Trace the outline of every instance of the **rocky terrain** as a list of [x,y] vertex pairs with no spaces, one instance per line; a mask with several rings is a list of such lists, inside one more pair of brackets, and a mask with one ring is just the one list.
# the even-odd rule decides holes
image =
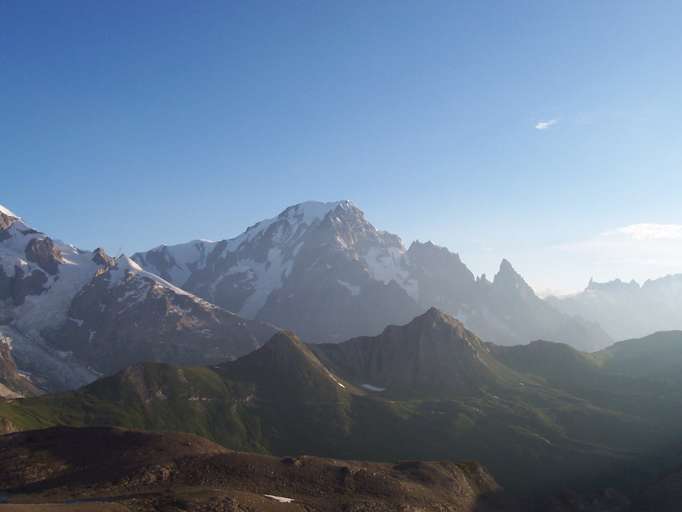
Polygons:
[[259,222],[237,237],[216,242],[195,241],[173,246],[162,246],[132,256],[142,267],[207,300],[247,318],[259,319],[292,330],[308,342],[338,342],[354,336],[379,334],[386,325],[404,322],[434,306],[456,317],[486,340],[501,344],[518,344],[541,338],[566,342],[583,349],[596,349],[608,345],[611,339],[597,325],[560,312],[538,297],[506,259],[491,282],[484,276],[476,278],[455,253],[431,243],[414,242],[407,249],[398,236],[374,228],[360,209],[348,200],[329,203],[309,202],[291,206],[274,218]]
[[7,396],[35,394],[40,391],[72,389],[140,361],[164,361],[182,364],[211,364],[231,359],[252,351],[266,341],[277,330],[271,325],[244,319],[178,288],[155,275],[145,271],[124,255],[114,259],[101,250],[85,251],[57,241],[27,225],[20,217],[3,207],[0,211],[0,387],[0,394]]
[[494,479],[477,463],[407,462],[388,464],[335,460],[304,456],[279,458],[229,451],[199,437],[185,434],[160,434],[100,428],[92,429],[55,428],[46,430],[0,436],[0,489],[11,505],[0,505],[0,510],[63,510],[64,505],[73,510],[86,510],[94,501],[99,510],[162,511],[219,511],[244,512],[267,511],[354,511],[358,512],[407,511],[491,511],[496,509],[485,504],[485,497],[500,491]]

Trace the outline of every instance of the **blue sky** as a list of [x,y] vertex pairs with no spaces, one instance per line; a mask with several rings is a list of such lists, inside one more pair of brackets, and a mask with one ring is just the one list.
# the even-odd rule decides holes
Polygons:
[[457,251],[475,272],[493,273],[504,256],[538,289],[574,290],[591,278],[645,278],[682,270],[682,165],[682,61],[681,2],[573,2],[553,1],[485,2],[427,1],[71,2],[0,0],[0,201],[36,227],[79,246],[129,252],[195,238],[218,239],[238,234],[244,227],[302,200],[352,199],[376,226],[399,234],[405,241],[430,239]]

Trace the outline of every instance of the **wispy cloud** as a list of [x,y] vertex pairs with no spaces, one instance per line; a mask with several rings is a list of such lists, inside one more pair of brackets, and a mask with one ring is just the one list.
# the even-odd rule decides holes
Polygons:
[[546,130],[558,123],[558,119],[552,119],[550,120],[544,120],[538,121],[535,125],[535,129],[540,130]]
[[620,277],[624,279],[636,278],[641,279],[660,276],[665,274],[682,272],[682,224],[637,223],[605,231],[590,238],[554,247],[560,252],[556,253],[557,258],[561,254],[572,259],[574,265],[582,265],[586,268],[591,268],[595,277],[608,278]]
[[641,241],[652,240],[682,240],[682,225],[678,224],[666,224],[640,223],[619,228],[612,232],[603,233],[605,235],[620,234],[625,235],[635,240]]

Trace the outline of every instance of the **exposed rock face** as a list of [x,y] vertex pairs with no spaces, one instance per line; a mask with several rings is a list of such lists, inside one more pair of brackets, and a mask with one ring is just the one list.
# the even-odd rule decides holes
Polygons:
[[16,428],[11,421],[5,418],[0,418],[0,435],[12,433],[17,432]]
[[0,332],[0,398],[15,398],[23,396],[31,396],[39,394],[39,389],[27,378],[18,371],[11,353],[11,348],[10,339],[4,336]]
[[309,342],[337,342],[354,336],[379,334],[387,324],[406,322],[430,307],[435,306],[457,317],[487,340],[503,344],[524,343],[539,338],[568,342],[582,348],[599,348],[609,343],[609,337],[596,326],[561,313],[538,298],[507,261],[503,262],[494,282],[476,278],[456,254],[430,243],[414,242],[407,251],[397,236],[378,230],[366,220],[362,211],[347,200],[334,203],[304,203],[288,208],[275,218],[260,222],[235,238],[218,242],[195,241],[175,246],[163,246],[132,256],[141,266],[210,301],[244,316],[270,322],[293,330]]
[[102,248],[98,248],[93,251],[93,255],[92,259],[94,263],[103,267],[110,267],[114,266],[116,262],[114,258],[110,257]]
[[42,269],[50,275],[56,275],[58,272],[59,264],[64,262],[61,252],[49,237],[35,238],[30,240],[25,249],[25,252],[27,260],[36,263]]
[[40,269],[32,269],[28,275],[22,267],[15,267],[13,276],[11,277],[6,274],[3,268],[0,267],[0,300],[11,300],[14,306],[19,306],[23,305],[27,296],[32,296],[39,295],[46,290],[46,285],[48,281],[47,275]]

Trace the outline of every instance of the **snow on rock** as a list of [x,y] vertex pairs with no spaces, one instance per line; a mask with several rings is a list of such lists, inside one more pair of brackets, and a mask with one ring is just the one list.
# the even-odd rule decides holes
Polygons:
[[418,284],[410,275],[406,267],[404,259],[404,249],[400,247],[379,247],[373,246],[365,253],[364,258],[369,273],[372,278],[387,284],[393,281],[403,288],[413,299],[418,300]]
[[1,213],[9,217],[20,218],[20,217],[11,211],[11,210],[4,206],[0,204],[0,213]]
[[360,286],[353,285],[345,281],[338,279],[337,280],[338,284],[339,284],[350,291],[352,296],[356,296],[360,294],[360,290],[361,290]]
[[249,318],[253,318],[264,305],[268,297],[273,290],[281,288],[284,278],[290,273],[293,262],[292,260],[284,262],[282,250],[278,248],[271,248],[268,253],[267,261],[261,263],[247,259],[239,261],[237,265],[230,270],[227,275],[243,273],[247,274],[253,287],[253,291],[244,304],[239,312],[240,315]]
[[294,502],[294,499],[275,495],[265,494],[264,495],[265,497],[278,502],[281,503],[290,503]]
[[163,277],[180,286],[184,284],[190,277],[193,269],[205,266],[207,257],[218,243],[210,240],[194,240],[186,243],[169,246],[165,245],[158,246],[146,253],[137,253],[131,257],[143,267]]
[[361,387],[367,390],[375,392],[382,392],[386,390],[386,388],[374,386],[369,384],[362,384]]
[[137,276],[146,278],[161,286],[169,288],[174,292],[178,294],[195,297],[193,295],[161,278],[157,275],[144,270],[133,260],[124,254],[121,254],[116,260],[114,268],[110,270],[109,285],[111,287],[121,284],[124,281]]
[[[36,336],[45,328],[56,327],[65,321],[70,304],[75,296],[95,274],[99,266],[92,259],[92,253],[80,251],[69,245],[55,242],[55,244],[63,256],[59,268],[58,274],[49,277],[45,285],[46,291],[37,295],[28,295],[22,305],[15,307],[13,315],[15,325],[23,332]],[[37,265],[27,263],[28,272]],[[0,258],[5,259],[5,255],[0,253]],[[26,262],[19,256],[18,260]]]
[[277,245],[282,245],[290,242],[303,232],[301,228],[312,226],[316,222],[323,220],[326,215],[340,205],[346,206],[352,204],[348,201],[342,201],[325,203],[310,201],[289,207],[276,217],[261,221],[248,228],[245,232],[227,241],[226,252],[233,252],[237,250],[244,244],[250,242],[266,234],[271,226],[279,223],[279,230],[273,234],[273,242]]

